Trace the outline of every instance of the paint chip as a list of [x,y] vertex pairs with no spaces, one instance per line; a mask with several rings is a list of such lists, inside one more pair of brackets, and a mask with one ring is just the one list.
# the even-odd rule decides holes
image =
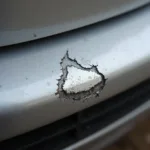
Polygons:
[[[104,87],[106,82],[106,79],[104,75],[100,72],[99,71],[96,65],[92,65],[88,68],[84,67],[80,64],[78,63],[76,59],[71,59],[69,56],[68,50],[65,55],[62,59],[60,63],[61,66],[62,74],[58,80],[58,84],[57,94],[59,95],[60,99],[67,100],[84,100],[91,97],[96,97],[100,95],[100,93]],[[89,83],[91,79],[91,83],[87,85],[86,85],[88,80]]]

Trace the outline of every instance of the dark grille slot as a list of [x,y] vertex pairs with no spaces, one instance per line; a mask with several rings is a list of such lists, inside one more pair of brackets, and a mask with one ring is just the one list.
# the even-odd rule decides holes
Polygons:
[[[131,111],[138,107],[140,105],[147,100],[148,100],[148,97],[144,95],[141,95],[135,103],[134,101],[130,99],[126,99],[126,100],[124,103],[120,103],[120,106],[118,103],[118,107],[114,107],[114,109],[109,109],[109,111],[106,111],[106,113],[102,115],[101,113],[100,116],[96,117],[92,117],[92,120],[91,117],[88,121],[88,119],[84,122],[84,126],[83,124],[85,130],[84,133],[84,137],[85,137],[97,131],[98,130],[103,128],[109,124],[113,123],[115,119],[116,120],[120,118],[126,114],[126,113]],[[150,93],[147,93],[149,96],[150,99]]]
[[[57,136],[56,137],[45,140],[42,141],[44,142],[34,143],[21,148],[22,149],[34,150],[33,149],[37,150],[41,149],[39,150],[47,150],[51,149],[52,146],[52,149],[55,150],[61,149],[61,148],[66,146],[66,144],[69,145],[75,142],[76,142],[77,139],[73,138],[75,137],[74,133],[76,132],[75,130],[72,130],[68,131]],[[51,142],[51,145],[50,144]]]
[[100,130],[117,120],[121,118],[125,115],[133,110],[142,104],[150,99],[150,79],[131,89],[111,98],[93,106],[75,114],[68,117],[62,119],[46,126],[40,128],[30,132],[13,138],[2,142],[0,144],[0,149],[5,150],[27,149],[32,150],[32,149],[41,150],[56,150],[61,149],[70,145],[91,134],[92,134],[98,130]]
[[[9,147],[8,149],[11,150],[22,149],[26,149],[28,147],[33,146],[37,144],[37,145],[45,141],[50,140],[51,140],[56,137],[59,137],[61,134],[66,133],[70,130],[75,129],[77,120],[76,114],[74,115],[73,115],[68,118],[64,118],[64,119],[59,121],[59,123],[55,122],[50,125],[50,128],[49,125],[43,127],[36,130],[30,132],[23,135],[12,138],[9,144],[11,145],[5,145],[5,141],[4,143],[0,144],[0,149],[7,149],[7,148],[4,147]],[[9,143],[9,139],[8,141]],[[6,142],[7,144],[7,140]]]

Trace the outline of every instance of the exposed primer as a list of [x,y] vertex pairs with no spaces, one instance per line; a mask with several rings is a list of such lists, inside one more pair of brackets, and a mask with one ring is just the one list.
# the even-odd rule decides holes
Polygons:
[[[82,66],[82,65],[78,63],[76,59],[71,59],[69,56],[68,50],[65,55],[61,60],[60,64],[61,66],[62,74],[58,80],[58,84],[57,94],[59,95],[60,99],[67,100],[67,99],[70,100],[78,101],[79,100],[84,100],[91,97],[98,97],[103,89],[105,85],[106,81],[106,79],[104,75],[98,70],[97,65],[91,65],[91,67],[87,68]],[[70,92],[68,93],[65,89],[64,91],[64,86],[65,82],[67,79],[68,71],[68,67],[74,67],[81,70],[90,72],[90,71],[95,73],[100,76],[101,80],[100,82],[99,82],[89,89],[84,91],[74,92]]]

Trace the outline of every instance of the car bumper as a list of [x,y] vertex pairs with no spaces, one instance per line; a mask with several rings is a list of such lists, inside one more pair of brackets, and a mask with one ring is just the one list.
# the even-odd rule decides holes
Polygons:
[[[149,42],[150,36],[150,7],[147,6],[143,8],[131,13],[118,17],[81,29],[60,35],[36,41],[8,47],[1,47],[0,54],[0,102],[0,141],[24,133],[53,122],[105,100],[149,78],[150,76],[150,46]],[[105,86],[99,97],[93,97],[89,98],[83,103],[82,99],[78,101],[69,100],[63,101],[56,94],[58,87],[57,88],[58,80],[62,73],[60,63],[67,50],[69,51],[69,56],[76,59],[83,66],[88,67],[91,65],[97,65],[98,70],[104,74],[107,79]],[[95,82],[95,78],[79,81],[76,86],[79,86],[86,90],[90,83]],[[149,101],[147,105],[141,106],[141,110],[146,111],[149,107]],[[115,123],[116,125],[111,125],[111,130],[113,126],[117,127],[118,123]],[[136,110],[136,116],[138,115],[139,109]],[[78,75],[83,75],[78,72],[75,73]],[[101,131],[95,134],[101,134]],[[71,88],[69,84],[67,88]],[[135,115],[129,115],[133,117]]]

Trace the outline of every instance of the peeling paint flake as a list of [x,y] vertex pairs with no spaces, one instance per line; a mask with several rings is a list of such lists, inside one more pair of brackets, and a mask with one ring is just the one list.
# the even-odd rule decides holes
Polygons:
[[[69,56],[68,50],[65,55],[62,59],[60,63],[62,72],[62,74],[58,80],[58,84],[57,94],[59,95],[60,99],[67,100],[75,100],[73,101],[83,100],[87,99],[91,97],[97,97],[101,94],[100,93],[104,87],[106,82],[106,79],[104,75],[100,72],[99,71],[96,65],[93,65],[88,68],[84,67],[78,63],[76,59],[71,59]],[[88,85],[84,84],[88,81],[89,84]]]

